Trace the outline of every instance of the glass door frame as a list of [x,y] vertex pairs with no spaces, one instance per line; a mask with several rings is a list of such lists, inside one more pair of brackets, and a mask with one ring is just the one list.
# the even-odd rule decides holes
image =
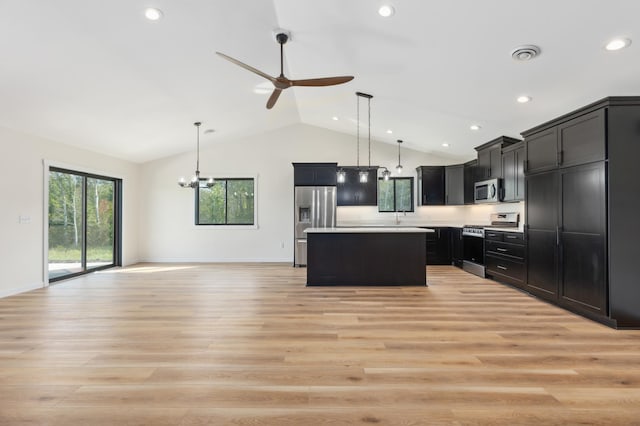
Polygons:
[[[44,271],[43,275],[45,284],[52,283],[87,274],[96,271],[122,265],[122,179],[104,175],[77,170],[66,166],[61,166],[49,164],[45,161],[44,173],[45,177],[45,189],[44,193],[45,203],[44,216],[45,232],[44,247]],[[67,274],[52,278],[49,277],[49,196],[50,172],[57,172],[70,174],[82,177],[82,236],[81,259],[82,271]],[[113,263],[87,268],[87,178],[98,179],[113,182],[114,186],[113,203]]]

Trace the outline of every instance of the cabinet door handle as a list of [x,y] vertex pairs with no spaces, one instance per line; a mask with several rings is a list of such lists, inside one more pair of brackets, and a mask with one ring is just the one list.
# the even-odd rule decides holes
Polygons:
[[507,270],[507,268],[503,266],[499,265],[497,265],[497,269],[498,268],[502,270]]
[[560,228],[558,225],[556,228],[556,245],[559,246],[560,246]]
[[507,252],[509,250],[502,248],[497,248],[496,247],[497,251],[503,252]]
[[558,165],[562,165],[563,161],[563,151],[561,150],[558,151],[557,159]]
[[528,169],[528,160],[524,160],[523,165],[523,171],[526,173]]

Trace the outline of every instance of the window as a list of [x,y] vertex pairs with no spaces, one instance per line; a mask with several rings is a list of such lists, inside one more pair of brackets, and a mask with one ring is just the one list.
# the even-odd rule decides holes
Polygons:
[[413,187],[413,177],[393,177],[388,180],[380,178],[378,182],[378,204],[379,212],[414,212]]
[[48,177],[48,277],[50,282],[121,264],[120,236],[121,210],[121,180],[113,178],[50,167]]
[[255,225],[255,178],[215,178],[215,184],[210,188],[203,186],[196,189],[196,225]]

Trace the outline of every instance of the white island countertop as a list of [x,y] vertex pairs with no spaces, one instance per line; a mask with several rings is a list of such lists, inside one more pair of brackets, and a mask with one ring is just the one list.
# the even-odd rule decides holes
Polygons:
[[428,229],[415,227],[407,227],[391,226],[387,227],[379,226],[373,227],[343,227],[321,228],[308,228],[303,232],[308,233],[431,233],[436,232],[432,229]]

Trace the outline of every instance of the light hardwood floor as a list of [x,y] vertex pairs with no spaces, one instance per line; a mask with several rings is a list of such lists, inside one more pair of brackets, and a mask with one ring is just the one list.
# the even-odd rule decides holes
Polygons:
[[127,268],[105,271],[24,294],[0,299],[0,424],[19,425],[432,425],[552,425],[581,424],[640,425],[640,331],[615,331],[535,299],[503,285],[469,275],[453,267],[428,267],[429,288],[304,287],[306,270],[282,264],[142,264]]

